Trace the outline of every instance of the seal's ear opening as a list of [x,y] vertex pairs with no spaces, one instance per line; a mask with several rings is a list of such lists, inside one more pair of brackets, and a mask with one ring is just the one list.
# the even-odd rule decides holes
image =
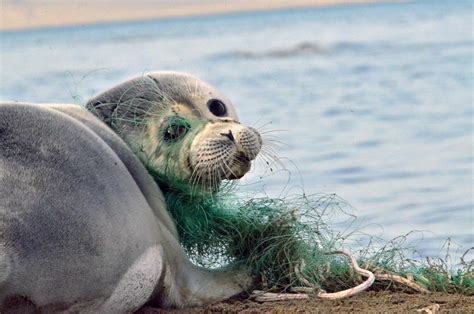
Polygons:
[[119,128],[124,125],[136,125],[141,122],[150,111],[155,104],[162,102],[163,96],[158,89],[155,81],[147,76],[142,76],[124,82],[93,97],[86,104],[86,109],[114,129]]

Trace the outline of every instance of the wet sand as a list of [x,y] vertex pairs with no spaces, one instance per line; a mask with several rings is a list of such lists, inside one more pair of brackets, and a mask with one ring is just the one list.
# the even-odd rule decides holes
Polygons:
[[[207,307],[168,311],[155,308],[147,307],[141,309],[136,313],[143,314],[188,313],[303,313],[419,313],[417,310],[437,304],[439,305],[439,313],[474,313],[474,296],[470,296],[454,294],[434,293],[428,295],[420,294],[410,294],[401,292],[381,291],[365,292],[347,299],[332,301],[319,299],[314,297],[307,300],[259,303],[247,300],[234,300],[215,304]],[[425,310],[420,313],[427,313]]]
[[225,14],[240,12],[263,11],[296,8],[316,7],[384,2],[391,1],[369,0],[255,0],[240,0],[236,1],[216,0],[209,0],[205,1],[193,0],[160,1],[138,0],[99,1],[89,0],[60,0],[52,1],[32,0],[28,1],[0,0],[0,31],[16,30],[77,25],[96,24],[117,22],[147,20]]

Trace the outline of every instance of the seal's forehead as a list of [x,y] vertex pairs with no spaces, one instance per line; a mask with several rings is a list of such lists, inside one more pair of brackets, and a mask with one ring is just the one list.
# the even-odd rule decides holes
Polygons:
[[[214,87],[207,83],[187,74],[175,72],[155,72],[146,75],[155,82],[160,92],[167,98],[181,105],[186,106],[188,110],[199,117],[211,120],[228,119],[232,119],[238,122],[238,118],[235,109],[230,100]],[[215,115],[216,111],[211,108],[220,102],[225,106],[225,114],[221,114]]]

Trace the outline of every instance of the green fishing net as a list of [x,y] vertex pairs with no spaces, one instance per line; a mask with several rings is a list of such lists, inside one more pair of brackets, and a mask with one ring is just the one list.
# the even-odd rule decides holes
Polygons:
[[[158,130],[148,126],[150,119],[130,117],[130,111],[124,104],[126,115],[117,115],[110,123],[117,133],[131,134],[145,132],[134,139],[144,138],[143,142],[137,143],[132,148],[145,165],[163,192],[166,200],[168,210],[176,223],[179,239],[185,251],[193,262],[204,267],[213,268],[230,264],[241,264],[248,268],[257,280],[260,289],[273,289],[284,291],[300,286],[311,286],[328,292],[344,290],[361,283],[361,278],[352,270],[349,260],[343,256],[331,254],[336,250],[347,247],[349,236],[335,230],[330,223],[332,213],[340,211],[345,202],[335,195],[308,195],[304,193],[278,198],[263,196],[245,198],[235,190],[235,185],[215,182],[203,187],[199,181],[185,181],[173,174],[179,173],[183,147],[190,143],[203,126],[200,120],[184,120],[166,106],[158,108],[159,114],[145,114],[157,119]],[[408,277],[418,284],[432,291],[455,292],[474,295],[474,262],[466,258],[473,249],[469,249],[454,266],[449,264],[446,258],[412,259],[409,254],[417,249],[405,247],[407,236],[402,236],[381,245],[375,245],[374,236],[366,244],[357,248],[358,264],[371,271]],[[394,283],[376,281],[374,288],[401,288]],[[156,147],[146,141],[146,135],[163,138]],[[174,140],[187,133],[184,139]]]
[[[344,201],[333,194],[308,196],[304,194],[280,199],[265,197],[257,197],[246,200],[238,196],[233,186],[223,186],[219,191],[207,192],[190,187],[188,183],[172,177],[148,169],[164,192],[168,209],[176,223],[181,244],[190,258],[197,264],[209,268],[235,263],[244,264],[257,277],[261,289],[276,289],[280,291],[286,291],[293,287],[305,285],[304,278],[314,287],[328,291],[339,291],[356,285],[362,281],[351,269],[349,261],[345,257],[329,254],[344,244],[345,237],[332,229],[326,222],[331,212],[338,209]],[[448,265],[430,260],[426,262],[407,259],[401,243],[405,237],[400,237],[380,248],[376,249],[371,244],[360,250],[360,265],[374,271],[413,277],[414,282],[432,291],[458,292],[474,294],[474,279],[471,262],[464,261],[455,271],[449,269]],[[393,284],[377,282],[375,288],[397,287]]]

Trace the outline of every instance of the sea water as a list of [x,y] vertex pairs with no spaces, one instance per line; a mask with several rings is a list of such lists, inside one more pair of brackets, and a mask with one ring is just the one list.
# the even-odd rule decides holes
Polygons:
[[13,101],[83,103],[92,95],[125,79],[155,70],[188,71],[216,86],[231,98],[243,123],[260,128],[278,162],[267,165],[262,159],[242,183],[242,191],[264,191],[270,195],[335,193],[346,201],[366,233],[388,239],[415,230],[423,230],[424,241],[418,243],[419,250],[430,255],[439,253],[446,238],[452,239],[452,247],[461,252],[473,245],[473,66],[472,2],[439,0],[239,14],[166,20],[0,33],[1,60],[0,99]]

